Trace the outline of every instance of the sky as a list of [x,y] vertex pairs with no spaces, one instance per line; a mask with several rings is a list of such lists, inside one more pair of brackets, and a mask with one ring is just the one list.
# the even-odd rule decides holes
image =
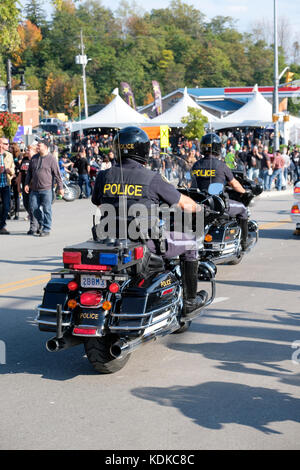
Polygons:
[[[218,15],[225,16],[230,16],[237,20],[236,28],[241,32],[250,31],[256,20],[266,20],[273,21],[273,16],[274,0],[183,0],[184,3],[191,5],[205,14],[208,19]],[[277,0],[278,16],[283,17],[288,20],[295,34],[300,28],[300,9],[298,0],[293,1],[281,0]],[[149,0],[143,1],[139,0],[135,0],[136,4],[141,5],[141,9],[149,11],[152,9],[167,8],[170,4],[170,0]],[[119,0],[99,0],[99,3],[113,11],[117,9],[119,4]],[[43,8],[50,17],[51,11],[49,5],[50,1],[43,0]],[[25,5],[30,0],[20,0],[21,5]],[[130,5],[131,0],[127,0]]]

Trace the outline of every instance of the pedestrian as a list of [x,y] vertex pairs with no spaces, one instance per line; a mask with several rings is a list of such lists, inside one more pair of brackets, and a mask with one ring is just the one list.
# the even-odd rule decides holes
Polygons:
[[14,160],[15,170],[15,174],[11,181],[11,189],[13,196],[13,204],[14,220],[19,220],[20,204],[20,192],[21,192],[19,172],[20,170],[20,165],[22,158],[22,154],[19,147],[18,143],[13,142],[10,146],[10,150],[12,154]]
[[10,192],[11,181],[15,173],[15,167],[12,154],[8,152],[9,142],[7,138],[4,137],[0,139],[0,194],[2,201],[2,207],[0,219],[0,234],[5,234],[7,235],[11,233],[6,229],[6,221],[8,217],[10,209],[11,191]]
[[39,225],[39,230],[34,234],[37,236],[48,236],[50,233],[52,225],[52,206],[54,181],[55,179],[58,187],[58,193],[62,196],[64,195],[63,184],[59,169],[58,164],[55,158],[49,151],[49,142],[46,140],[40,140],[37,146],[38,153],[31,158],[25,182],[25,192],[30,195],[30,206],[34,216],[37,220]]
[[272,187],[272,183],[276,177],[276,189],[279,191],[283,190],[282,189],[282,181],[283,169],[285,164],[285,160],[281,154],[279,150],[277,150],[275,156],[272,166],[273,172],[272,176],[270,178],[270,183],[269,189],[273,188]]
[[30,191],[28,194],[25,190],[25,185],[26,177],[29,167],[31,158],[37,153],[37,145],[33,143],[27,147],[20,165],[20,175],[23,203],[24,207],[28,214],[30,225],[29,231],[26,233],[29,235],[34,235],[38,230],[39,225],[37,219],[35,218],[30,205]]
[[80,193],[79,199],[83,199],[83,187],[84,185],[85,197],[89,198],[91,194],[91,189],[89,176],[90,170],[90,166],[88,163],[86,156],[86,151],[84,147],[80,145],[79,150],[79,151],[74,164],[74,168],[77,168],[79,177],[78,178],[78,185],[80,186],[81,194]]
[[270,178],[272,174],[271,160],[268,152],[268,148],[266,145],[262,150],[262,155],[263,157],[261,161],[260,179],[262,180],[263,184],[264,190],[269,190],[270,184]]

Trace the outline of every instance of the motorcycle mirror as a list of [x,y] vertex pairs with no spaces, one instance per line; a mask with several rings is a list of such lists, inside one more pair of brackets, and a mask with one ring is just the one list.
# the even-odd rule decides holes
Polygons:
[[218,195],[222,193],[223,191],[224,185],[221,183],[211,183],[208,188],[208,193],[211,195]]

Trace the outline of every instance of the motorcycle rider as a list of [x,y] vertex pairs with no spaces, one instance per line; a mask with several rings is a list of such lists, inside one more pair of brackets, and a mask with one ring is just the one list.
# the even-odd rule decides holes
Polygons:
[[[153,205],[157,205],[162,202],[170,206],[176,205],[183,210],[190,212],[195,212],[202,209],[192,199],[182,194],[158,173],[146,168],[149,158],[150,142],[146,133],[138,127],[131,126],[121,129],[114,138],[114,151],[117,161],[117,165],[105,171],[99,172],[96,179],[95,186],[92,196],[92,203],[98,206],[102,204],[112,204],[117,211],[120,207],[121,196],[126,192],[127,208],[137,203],[145,205],[149,214]],[[148,239],[147,244],[150,251],[157,254],[161,254],[166,258],[180,257],[182,270],[184,302],[183,315],[188,318],[190,314],[204,305],[207,299],[207,291],[197,293],[198,267],[197,250],[194,240],[191,246],[191,238],[186,234],[182,233],[181,240],[174,236],[175,232],[168,232],[164,243],[165,251],[161,253],[157,240]]]
[[[239,182],[234,177],[230,168],[223,161],[219,159],[221,154],[222,142],[219,136],[214,133],[208,133],[202,137],[200,145],[201,154],[205,157],[194,164],[192,169],[193,185],[198,187],[202,191],[207,189],[211,183],[221,183],[225,185],[227,182],[236,192],[243,194],[248,193]],[[228,210],[229,216],[238,218],[241,229],[241,242],[242,250],[246,251],[249,245],[248,236],[248,217],[246,207],[240,202],[228,199]]]

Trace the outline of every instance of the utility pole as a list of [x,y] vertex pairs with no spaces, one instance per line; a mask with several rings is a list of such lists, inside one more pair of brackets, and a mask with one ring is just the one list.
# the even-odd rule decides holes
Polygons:
[[277,15],[277,0],[274,0],[274,82],[273,105],[273,114],[275,122],[274,123],[274,133],[273,152],[279,150],[279,114],[278,116],[279,108],[279,104],[278,89],[279,85],[278,68],[278,38]]
[[82,30],[80,32],[80,48],[81,54],[76,56],[75,59],[75,63],[78,65],[82,65],[82,69],[83,75],[82,74],[83,84],[84,105],[85,109],[85,118],[89,117],[88,116],[88,104],[87,100],[86,79],[86,74],[85,69],[87,64],[91,59],[87,58],[87,57],[84,53],[85,46],[84,46]]
[[9,58],[7,61],[7,94],[8,108],[8,112],[11,113],[12,113],[12,71],[12,66],[11,61]]

